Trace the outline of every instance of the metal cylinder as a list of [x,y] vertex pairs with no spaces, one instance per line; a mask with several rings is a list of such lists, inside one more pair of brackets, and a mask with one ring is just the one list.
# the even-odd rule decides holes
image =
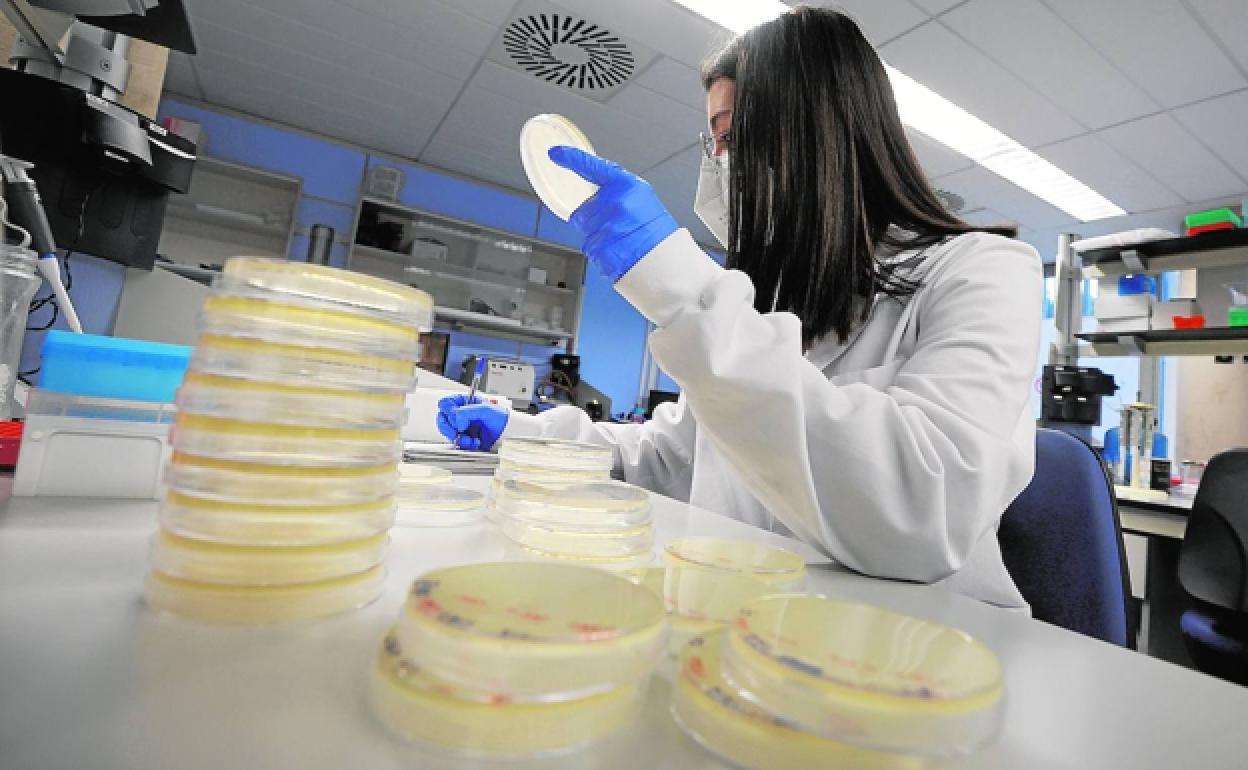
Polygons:
[[317,223],[311,227],[309,235],[309,244],[306,258],[308,262],[313,264],[328,265],[330,260],[335,234],[335,230],[331,227]]

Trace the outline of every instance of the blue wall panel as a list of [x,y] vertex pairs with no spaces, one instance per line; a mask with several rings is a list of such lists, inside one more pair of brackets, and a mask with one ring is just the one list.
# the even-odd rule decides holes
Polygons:
[[376,165],[396,166],[404,171],[404,186],[399,197],[399,202],[406,205],[530,237],[536,230],[538,203],[533,199],[482,184],[470,182],[450,175],[383,157],[369,156],[368,167]]
[[304,192],[314,196],[353,205],[358,199],[363,177],[366,156],[363,152],[329,141],[220,113],[165,98],[160,104],[159,117],[172,116],[201,123],[207,138],[203,154],[229,161],[299,177],[303,180]]
[[634,405],[645,345],[646,322],[642,316],[615,291],[613,282],[591,264],[586,270],[585,289],[578,349],[581,359],[581,377],[612,399],[612,413],[629,412]]
[[568,223],[560,219],[552,212],[543,205],[539,213],[537,235],[539,239],[562,245],[580,251],[584,240],[581,232]]

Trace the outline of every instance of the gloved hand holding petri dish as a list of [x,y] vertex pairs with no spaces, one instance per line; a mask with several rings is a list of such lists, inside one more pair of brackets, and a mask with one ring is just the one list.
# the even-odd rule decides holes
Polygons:
[[550,149],[557,146],[571,146],[592,154],[596,154],[588,138],[568,118],[555,114],[541,114],[529,119],[522,129],[520,137],[521,158],[525,172],[535,192],[544,205],[564,221],[570,220],[572,213],[598,190],[598,186],[586,180],[576,173],[553,162],[549,156]]

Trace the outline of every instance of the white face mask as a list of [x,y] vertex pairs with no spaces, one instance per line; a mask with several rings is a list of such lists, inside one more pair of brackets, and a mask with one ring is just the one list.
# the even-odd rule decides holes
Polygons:
[[697,189],[695,195],[694,211],[701,220],[724,248],[728,248],[730,239],[729,213],[730,209],[730,166],[728,153],[724,152],[712,158],[703,155],[700,168]]

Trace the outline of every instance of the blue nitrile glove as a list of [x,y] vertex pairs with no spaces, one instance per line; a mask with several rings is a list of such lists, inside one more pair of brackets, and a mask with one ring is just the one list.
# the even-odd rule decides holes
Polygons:
[[469,404],[467,395],[460,394],[439,399],[438,405],[437,428],[450,442],[460,449],[486,451],[490,450],[502,434],[509,417],[508,411],[502,407],[484,402],[478,396]]
[[549,149],[549,157],[555,163],[574,172],[586,180],[599,186],[598,192],[574,211],[569,222],[585,236],[582,250],[612,281],[617,281],[656,246],[679,228],[648,183],[613,162],[569,146],[556,146]]

